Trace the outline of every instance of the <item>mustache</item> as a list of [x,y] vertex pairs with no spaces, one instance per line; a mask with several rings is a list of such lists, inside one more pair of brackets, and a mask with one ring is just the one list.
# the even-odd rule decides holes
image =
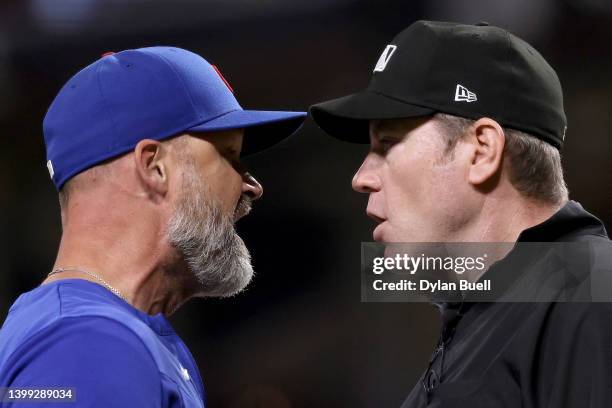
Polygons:
[[236,222],[241,218],[249,214],[252,208],[252,199],[247,195],[243,193],[240,198],[237,204],[236,209],[234,213],[234,221]]

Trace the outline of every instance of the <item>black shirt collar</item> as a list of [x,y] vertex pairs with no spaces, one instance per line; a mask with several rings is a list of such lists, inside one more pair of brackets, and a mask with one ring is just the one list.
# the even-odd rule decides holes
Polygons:
[[[604,224],[596,217],[588,212],[577,201],[569,201],[548,219],[541,223],[522,231],[519,235],[517,242],[567,242],[576,241],[587,236],[597,236],[608,238]],[[443,317],[448,314],[455,314],[462,315],[469,309],[473,302],[443,302],[433,304],[438,307]],[[506,257],[505,260],[513,254],[512,250]],[[487,274],[485,273],[481,279],[484,279]]]
[[568,201],[564,206],[548,219],[539,224],[522,231],[518,238],[517,242],[538,242],[573,241],[584,235],[595,235],[607,237],[607,232],[602,222],[596,217],[588,212],[576,201]]

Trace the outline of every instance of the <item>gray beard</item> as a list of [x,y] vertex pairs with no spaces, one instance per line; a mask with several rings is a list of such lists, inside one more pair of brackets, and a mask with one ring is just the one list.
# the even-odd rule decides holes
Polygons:
[[[245,288],[254,276],[248,249],[234,228],[235,214],[224,214],[221,205],[208,191],[201,179],[195,177],[194,168],[188,168],[183,175],[183,183],[181,197],[174,214],[169,221],[168,230],[169,241],[182,255],[187,264],[190,273],[194,275],[200,286],[195,296],[200,297],[227,297],[237,294]],[[242,195],[235,216],[244,215],[250,211],[250,201],[247,196]]]

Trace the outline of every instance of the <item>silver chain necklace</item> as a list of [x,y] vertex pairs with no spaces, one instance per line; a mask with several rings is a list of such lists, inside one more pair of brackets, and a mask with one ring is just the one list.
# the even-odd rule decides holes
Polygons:
[[60,273],[70,271],[78,272],[83,273],[92,277],[99,281],[101,284],[117,296],[129,303],[126,297],[118,290],[107,282],[100,276],[94,273],[83,269],[73,268],[56,268],[50,272],[47,276],[51,276]]

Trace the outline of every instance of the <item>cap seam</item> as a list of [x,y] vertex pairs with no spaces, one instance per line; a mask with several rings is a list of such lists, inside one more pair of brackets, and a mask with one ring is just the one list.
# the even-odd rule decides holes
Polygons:
[[404,103],[405,103],[417,106],[424,108],[430,109],[434,111],[439,111],[439,109],[424,105],[422,103],[418,103],[411,101],[392,96],[386,94],[378,91],[370,90],[366,90],[363,92],[367,92],[379,95],[399,102]]
[[196,108],[192,95],[184,81],[182,77],[174,67],[164,56],[152,53],[147,53],[147,54],[158,58],[168,66],[170,70],[174,73],[179,80],[189,98],[190,103],[193,111],[198,118],[202,120],[202,117]]
[[100,72],[103,66],[102,62],[96,70],[96,80],[100,94],[102,98],[104,109],[106,112],[110,122],[115,134],[114,134],[112,146],[118,143],[119,135],[118,128],[111,112],[110,113],[111,108],[103,91],[103,87],[102,87],[100,78],[101,74]]
[[[505,51],[505,63],[507,66],[511,66],[510,61],[510,51],[512,46],[508,30],[502,30],[505,38],[507,47]],[[503,116],[506,111],[507,107],[507,101],[506,96],[512,88],[509,83],[512,81],[513,77],[511,74],[503,95],[502,105],[501,103],[502,108],[499,114]]]
[[[434,59],[435,59],[434,55],[438,55],[439,49],[440,37],[439,33],[435,30],[429,29],[430,33],[432,33],[435,39],[436,39],[435,44],[431,52],[432,57],[429,59],[428,64],[427,70],[424,72],[429,72],[432,70],[433,64]],[[426,79],[427,82],[426,89],[431,89],[432,82],[433,78],[433,76],[428,76],[427,74]],[[424,100],[427,97],[423,97]]]
[[192,125],[190,125],[187,129],[190,127],[196,126],[199,124],[204,124],[221,117],[236,111],[244,110],[236,108],[225,112],[211,118],[207,119],[206,120],[202,122],[198,122],[198,124]]

